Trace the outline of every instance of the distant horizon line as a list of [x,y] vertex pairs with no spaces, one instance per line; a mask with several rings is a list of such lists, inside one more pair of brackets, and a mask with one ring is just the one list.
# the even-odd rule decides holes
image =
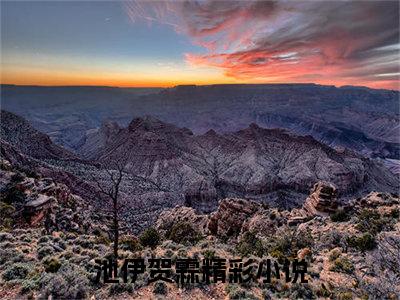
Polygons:
[[350,85],[345,85],[339,86],[332,84],[322,84],[310,82],[306,83],[298,83],[288,82],[286,83],[227,83],[205,84],[181,84],[170,86],[123,86],[101,85],[48,85],[22,84],[4,83],[0,83],[0,86],[9,86],[24,87],[63,88],[79,88],[77,87],[86,88],[105,88],[128,89],[173,89],[179,87],[193,87],[222,86],[258,86],[268,86],[291,85],[308,86],[306,85],[315,86],[343,88],[350,87],[354,88],[358,88],[376,90],[383,90],[400,92],[400,86],[398,90],[394,89],[374,88],[366,86]]

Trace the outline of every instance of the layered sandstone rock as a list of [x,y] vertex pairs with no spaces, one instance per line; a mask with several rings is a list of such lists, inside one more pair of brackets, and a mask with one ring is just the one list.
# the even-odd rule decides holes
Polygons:
[[301,209],[294,209],[291,213],[288,222],[290,226],[296,225],[305,221],[315,216],[326,216],[336,211],[338,207],[337,194],[337,188],[332,183],[320,181],[316,183],[313,187],[309,196],[308,196]]
[[226,237],[227,238],[237,236],[241,232],[242,228],[244,222],[253,216],[254,216],[257,211],[262,210],[262,205],[255,202],[241,199],[222,199],[219,204],[218,210],[210,215],[210,220],[208,224],[208,228],[211,233],[212,234],[222,238]]
[[190,223],[195,230],[203,234],[207,234],[208,232],[207,224],[208,224],[208,215],[200,215],[196,213],[195,209],[188,207],[180,206],[182,207],[176,207],[172,209],[162,212],[159,217],[155,225],[158,230],[164,234],[170,229],[171,229],[173,225],[180,223]]

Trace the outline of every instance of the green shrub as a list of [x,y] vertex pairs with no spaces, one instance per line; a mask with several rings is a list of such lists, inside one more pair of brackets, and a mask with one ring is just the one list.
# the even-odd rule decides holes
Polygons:
[[97,244],[109,245],[111,242],[111,240],[107,237],[103,235],[99,235],[101,236],[96,236],[94,240],[94,243]]
[[40,260],[49,255],[55,254],[54,253],[54,248],[50,246],[46,245],[38,249],[37,254],[38,259]]
[[236,285],[227,285],[225,289],[225,290],[228,295],[229,299],[241,299],[254,300],[259,299],[250,292],[246,291],[245,289],[241,288]]
[[61,266],[61,264],[57,258],[53,257],[48,257],[50,258],[46,258],[43,262],[44,267],[46,272],[53,273],[57,272]]
[[45,244],[51,241],[52,240],[52,236],[47,235],[43,235],[45,236],[41,236],[38,240],[38,243],[41,244]]
[[13,223],[14,223],[12,218],[9,217],[15,212],[15,207],[12,205],[0,201],[0,228],[2,228],[4,230],[10,230],[12,227]]
[[184,222],[180,222],[173,225],[170,231],[166,234],[166,238],[172,240],[173,242],[180,243],[189,243],[193,244],[197,243],[200,239],[201,237],[200,233],[195,230],[190,223]]
[[370,209],[364,209],[359,213],[358,218],[358,222],[356,226],[357,229],[362,232],[369,232],[373,235],[375,235],[383,230],[389,230],[393,227],[392,221],[394,221],[390,218],[386,218],[382,217],[381,216],[376,210]]
[[138,251],[142,249],[140,243],[137,238],[130,236],[125,236],[121,238],[119,242],[121,249],[129,251]]
[[354,267],[352,263],[348,258],[344,257],[338,257],[338,258],[334,260],[333,265],[330,269],[331,271],[340,272],[344,273],[351,274],[354,272]]
[[344,209],[337,209],[330,217],[330,219],[334,222],[344,222],[349,220],[350,218],[350,217]]
[[155,248],[160,242],[160,235],[157,230],[151,227],[147,229],[140,235],[139,239],[141,244],[146,247],[147,246],[153,248]]
[[357,249],[363,252],[374,249],[376,245],[375,237],[371,234],[367,232],[368,233],[365,233],[360,236],[352,236],[348,238],[348,242],[349,246]]
[[112,295],[118,295],[126,292],[131,293],[133,292],[133,284],[129,283],[118,283],[114,284],[110,284],[112,285],[109,287],[109,294]]
[[296,283],[291,286],[289,291],[288,292],[289,299],[316,299],[316,298],[313,291],[309,285],[307,284]]
[[16,239],[9,233],[2,232],[1,234],[0,232],[0,242],[9,241],[13,241]]
[[36,290],[39,288],[39,282],[37,278],[32,278],[34,279],[27,279],[22,282],[21,289],[21,293],[24,294],[25,294],[31,291]]
[[15,183],[10,182],[2,191],[0,198],[1,201],[7,204],[19,203],[20,204],[25,202],[26,196],[20,189],[19,190],[15,184]]
[[93,248],[94,244],[90,237],[85,235],[86,236],[82,236],[78,237],[75,241],[75,244],[80,246],[84,248]]
[[251,232],[246,232],[241,238],[237,246],[236,247],[236,251],[243,256],[248,256],[253,254],[262,257],[265,251],[262,241],[258,238],[257,237],[255,233]]
[[393,208],[390,212],[388,216],[388,217],[392,218],[397,219],[400,217],[400,212],[399,208]]
[[29,272],[30,272],[31,266],[31,265],[24,263],[17,263],[13,264],[7,268],[5,270],[2,277],[6,281],[8,281],[18,279],[25,279]]
[[296,258],[298,250],[305,248],[312,248],[314,242],[310,232],[297,231],[293,231],[289,229],[285,229],[276,233],[274,237],[270,239],[269,244],[269,254],[274,257],[281,260],[285,258]]
[[336,296],[337,299],[340,300],[350,300],[354,299],[352,292],[339,292]]
[[331,251],[329,255],[329,261],[333,262],[334,261],[338,258],[340,257],[341,253],[338,249],[335,249]]
[[166,295],[168,291],[167,285],[163,282],[161,281],[159,281],[154,284],[153,293],[155,294]]
[[46,273],[41,277],[40,281],[41,293],[42,297],[47,298],[50,296],[54,299],[85,299],[87,296],[89,284],[88,275],[85,270],[78,266],[73,264],[69,264],[61,266],[57,273]]
[[210,249],[206,249],[206,250],[202,252],[202,254],[205,260],[206,259],[213,259],[215,256],[215,251]]

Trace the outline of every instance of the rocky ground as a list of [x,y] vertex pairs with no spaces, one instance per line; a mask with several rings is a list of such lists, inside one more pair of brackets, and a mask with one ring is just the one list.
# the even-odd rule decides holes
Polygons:
[[256,279],[249,283],[194,284],[181,287],[177,283],[149,282],[151,275],[147,269],[134,283],[107,284],[95,283],[97,273],[95,260],[111,256],[112,246],[105,216],[97,213],[79,197],[71,193],[67,187],[41,175],[15,169],[8,161],[1,160],[1,173],[0,292],[0,299],[145,299],[392,299],[398,299],[400,292],[400,226],[399,217],[400,201],[398,195],[386,193],[373,192],[365,197],[343,203],[337,198],[335,185],[324,182],[318,182],[301,208],[290,211],[274,208],[255,202],[242,199],[227,198],[220,201],[218,209],[210,214],[200,214],[190,207],[178,206],[162,213],[153,227],[145,230],[136,237],[124,232],[120,238],[119,261],[121,267],[124,258],[170,258],[173,263],[179,258],[211,259],[218,258],[252,260],[255,268],[263,261],[270,259],[282,266],[285,259],[304,259],[308,265],[305,284],[286,282],[282,267],[280,280],[272,276],[271,283],[263,283],[261,279]]

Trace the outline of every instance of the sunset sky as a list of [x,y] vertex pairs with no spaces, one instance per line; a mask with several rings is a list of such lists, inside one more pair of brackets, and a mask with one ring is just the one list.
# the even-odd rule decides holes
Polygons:
[[167,2],[79,1],[1,1],[1,83],[39,85],[96,85],[119,86],[172,86],[181,84],[311,82],[334,85],[362,85],[379,88],[399,89],[399,1],[280,1],[276,2],[226,1]]

